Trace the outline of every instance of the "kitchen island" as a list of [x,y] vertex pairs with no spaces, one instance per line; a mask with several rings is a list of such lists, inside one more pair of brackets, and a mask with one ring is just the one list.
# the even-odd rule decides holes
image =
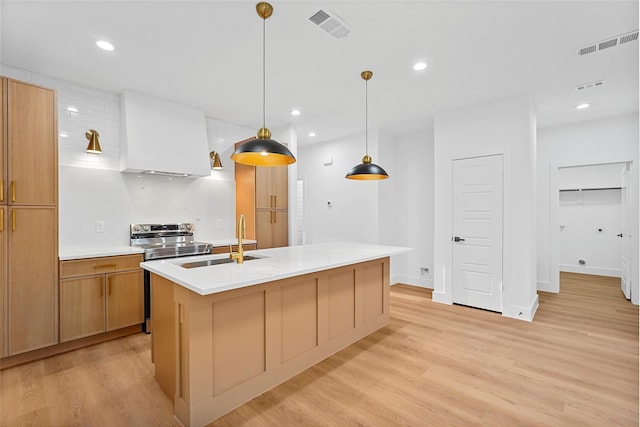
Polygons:
[[390,256],[410,251],[400,247],[345,243],[328,243],[268,249],[245,252],[251,258],[241,264],[225,263],[225,256],[203,256],[144,262],[140,265],[151,272],[152,300],[152,351],[156,380],[173,401],[176,418],[185,426],[201,426],[210,422],[302,371],[310,367],[387,324],[389,320],[389,298]]

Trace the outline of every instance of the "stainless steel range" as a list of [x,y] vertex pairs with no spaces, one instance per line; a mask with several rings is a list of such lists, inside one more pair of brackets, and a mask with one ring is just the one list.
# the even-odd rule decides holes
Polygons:
[[[178,223],[174,224],[130,224],[130,245],[144,250],[144,261],[179,257],[210,254],[212,250],[212,244],[194,241],[194,223]],[[146,333],[150,333],[150,273],[144,270],[144,300],[145,322],[142,328]]]

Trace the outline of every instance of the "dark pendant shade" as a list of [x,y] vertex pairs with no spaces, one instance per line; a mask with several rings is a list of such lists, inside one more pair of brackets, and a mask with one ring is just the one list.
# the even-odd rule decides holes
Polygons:
[[369,71],[364,71],[360,74],[365,83],[365,155],[362,160],[362,163],[353,167],[344,177],[348,179],[359,180],[381,180],[389,178],[387,172],[380,166],[372,163],[372,159],[368,154],[368,121],[367,82],[373,77],[373,72]]
[[295,158],[288,148],[273,139],[261,138],[257,138],[246,142],[238,146],[231,156],[232,160],[238,163],[253,166],[279,166],[288,165],[296,162]]
[[379,180],[386,179],[389,177],[387,173],[383,168],[378,165],[372,163],[370,156],[365,156],[362,163],[353,167],[353,168],[349,170],[345,177],[345,178],[349,179],[358,180]]

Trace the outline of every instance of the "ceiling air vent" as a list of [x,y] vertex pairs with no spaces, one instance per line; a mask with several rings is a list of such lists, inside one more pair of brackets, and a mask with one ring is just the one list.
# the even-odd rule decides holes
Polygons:
[[638,30],[614,37],[613,38],[601,41],[582,47],[577,50],[578,56],[582,56],[600,51],[606,49],[638,40]]
[[588,89],[596,88],[601,86],[604,85],[605,81],[603,80],[598,80],[600,81],[596,81],[583,84],[576,86],[575,90],[579,92]]
[[338,17],[335,13],[327,10],[319,10],[308,19],[331,35],[338,39],[346,37],[351,31],[344,21]]

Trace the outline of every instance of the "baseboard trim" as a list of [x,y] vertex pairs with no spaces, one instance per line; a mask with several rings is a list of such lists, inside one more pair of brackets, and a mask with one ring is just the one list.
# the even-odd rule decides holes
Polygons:
[[0,359],[0,370],[6,369],[26,363],[86,347],[130,335],[143,332],[140,324],[128,327],[76,340],[58,344],[51,346],[35,350],[6,357]]
[[552,287],[551,283],[547,281],[538,281],[537,284],[537,290],[539,291],[557,293],[559,292],[559,290]]
[[613,277],[621,277],[621,269],[614,269],[598,267],[587,266],[573,265],[568,265],[562,264],[558,267],[561,272],[565,272],[585,274]]
[[537,294],[536,294],[529,307],[512,305],[510,310],[503,310],[503,316],[531,322],[533,319],[539,305],[539,298]]
[[430,289],[434,288],[432,279],[430,279],[413,276],[399,274],[391,278],[391,283],[395,284],[399,283]]
[[432,293],[432,301],[444,304],[451,305],[453,304],[451,297],[451,295],[445,294],[445,293],[434,290]]

